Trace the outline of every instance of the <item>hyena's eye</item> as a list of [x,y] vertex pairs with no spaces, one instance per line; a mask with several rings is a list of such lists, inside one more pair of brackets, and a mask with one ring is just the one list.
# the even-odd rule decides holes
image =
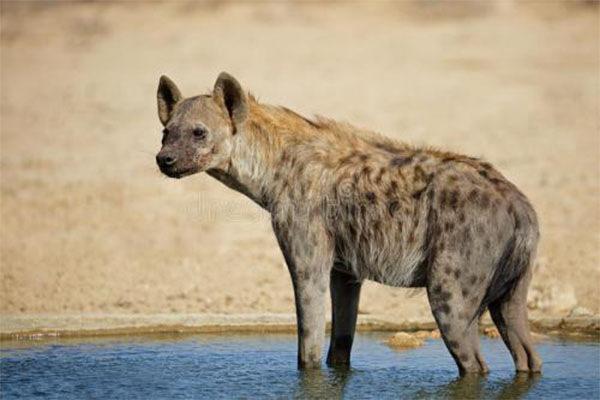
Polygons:
[[204,128],[198,127],[193,130],[193,134],[195,138],[200,139],[204,139],[206,136],[207,132]]

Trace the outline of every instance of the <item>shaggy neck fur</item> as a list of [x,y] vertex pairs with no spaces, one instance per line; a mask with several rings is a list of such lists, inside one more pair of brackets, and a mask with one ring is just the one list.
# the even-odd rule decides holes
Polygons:
[[233,141],[229,163],[221,168],[209,170],[208,173],[229,187],[244,194],[264,208],[268,208],[272,205],[273,195],[272,190],[274,186],[273,177],[280,164],[284,151],[302,142],[305,144],[310,143],[312,137],[316,136],[318,125],[287,109],[260,104],[250,97],[250,112],[244,126],[235,136]]

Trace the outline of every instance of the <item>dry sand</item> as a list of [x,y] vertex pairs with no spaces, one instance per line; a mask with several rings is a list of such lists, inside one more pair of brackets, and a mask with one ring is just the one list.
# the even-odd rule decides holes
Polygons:
[[[150,3],[20,4],[2,2],[1,75],[1,314],[154,313],[224,313],[293,312],[292,287],[265,213],[248,200],[203,174],[177,181],[161,177],[154,163],[161,130],[156,113],[155,92],[159,74],[168,73],[188,96],[208,90],[221,70],[228,70],[265,102],[285,105],[307,115],[316,113],[348,121],[412,143],[433,145],[486,158],[495,164],[530,197],[541,217],[542,239],[534,285],[544,290],[551,287],[546,314],[563,313],[576,302],[598,313],[600,268],[599,155],[599,32],[597,4],[542,2],[518,6],[509,2],[479,2],[457,4],[428,2],[420,6],[408,3],[300,6],[289,3],[265,5],[222,5],[218,3]],[[398,319],[431,315],[423,293],[367,283],[360,311]]]

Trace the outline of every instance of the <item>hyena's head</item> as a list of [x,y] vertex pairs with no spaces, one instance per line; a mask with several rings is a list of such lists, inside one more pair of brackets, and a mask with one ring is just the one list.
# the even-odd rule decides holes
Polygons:
[[248,113],[248,99],[237,80],[227,73],[220,73],[211,94],[188,98],[184,98],[175,84],[166,75],[160,78],[157,96],[159,118],[164,127],[162,141],[162,148],[155,158],[162,173],[174,179],[226,165],[230,158],[234,135],[241,129]]

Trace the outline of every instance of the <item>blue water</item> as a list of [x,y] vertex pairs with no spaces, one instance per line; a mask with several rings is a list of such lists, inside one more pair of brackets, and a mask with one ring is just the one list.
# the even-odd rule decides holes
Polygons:
[[596,342],[576,342],[553,340],[539,343],[537,347],[544,360],[544,373],[540,376],[515,375],[509,354],[500,340],[482,339],[483,350],[491,371],[487,377],[458,379],[456,367],[440,340],[431,340],[419,349],[400,351],[391,349],[382,342],[389,335],[379,334],[359,334],[353,352],[353,364],[350,370],[336,370],[325,367],[317,371],[299,372],[296,368],[296,339],[294,335],[210,335],[152,336],[103,339],[45,341],[34,345],[15,342],[3,342],[0,354],[0,392],[3,399],[30,398],[75,399],[160,399],[199,398],[215,399],[226,398],[329,398],[360,399],[435,398],[460,399],[479,398],[502,399],[600,399],[600,345]]

